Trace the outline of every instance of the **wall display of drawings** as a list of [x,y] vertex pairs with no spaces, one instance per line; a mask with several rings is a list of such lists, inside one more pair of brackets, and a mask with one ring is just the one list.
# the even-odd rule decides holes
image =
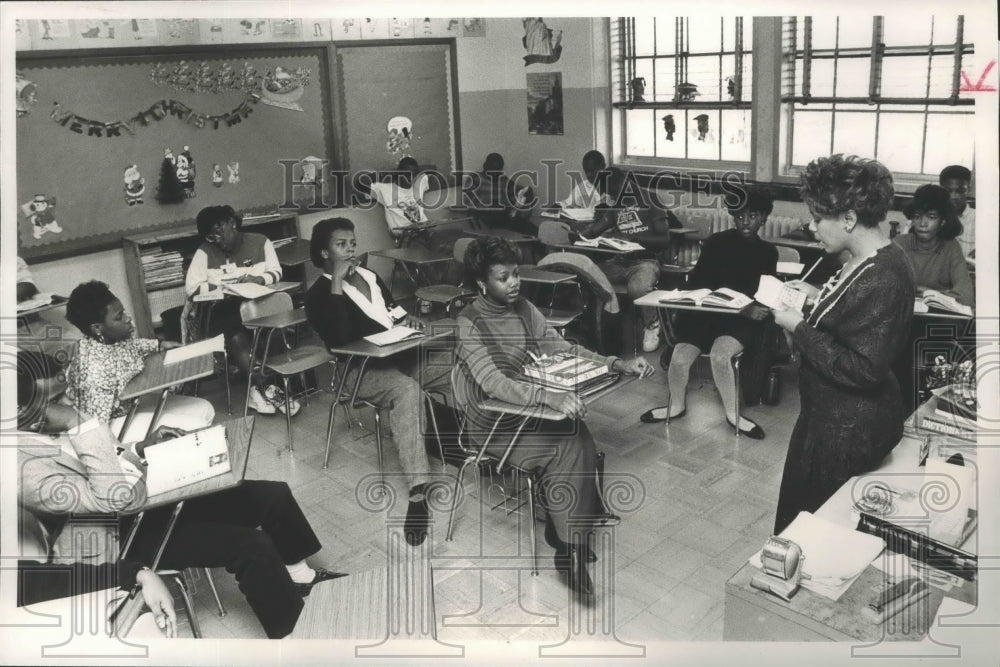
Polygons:
[[[263,50],[236,49],[120,57],[63,54],[39,57],[21,53],[17,64],[20,86],[17,122],[17,186],[19,254],[31,258],[110,246],[125,236],[191,222],[202,207],[227,203],[242,211],[272,210],[285,201],[284,160],[328,160],[331,119],[326,59],[322,48],[287,48]],[[297,188],[297,199],[311,202],[311,195]]]
[[544,135],[562,135],[564,131],[564,123],[561,72],[550,72],[548,73],[526,73],[527,83],[527,105],[528,127],[529,134]]

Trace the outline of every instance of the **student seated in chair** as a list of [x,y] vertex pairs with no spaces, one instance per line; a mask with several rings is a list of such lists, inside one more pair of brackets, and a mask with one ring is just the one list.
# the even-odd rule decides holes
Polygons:
[[[329,348],[339,347],[402,324],[421,329],[424,324],[396,307],[387,288],[375,273],[359,266],[353,222],[344,218],[330,218],[318,222],[313,228],[310,248],[312,262],[324,272],[307,291],[305,306],[308,322]],[[408,479],[410,500],[404,533],[409,544],[416,546],[426,539],[430,511],[424,494],[430,478],[430,466],[421,429],[422,403],[422,387],[447,387],[450,368],[421,368],[415,351],[411,354],[396,355],[382,360],[372,359],[367,365],[357,396],[380,406],[392,407],[393,439],[398,449],[401,464]]]
[[[208,206],[199,212],[196,219],[197,231],[203,242],[193,256],[186,275],[185,290],[188,298],[230,283],[251,283],[267,286],[278,282],[282,276],[282,269],[271,241],[264,235],[242,231],[242,219],[231,206]],[[209,336],[224,333],[229,358],[233,360],[243,375],[250,377],[251,335],[242,324],[239,298],[228,298],[211,304],[211,311]],[[276,386],[259,379],[249,388],[248,406],[260,414],[273,414],[286,411],[283,391]],[[292,417],[299,411],[300,406],[297,400],[291,399],[289,403]]]
[[67,301],[67,317],[84,335],[77,343],[74,355],[67,369],[68,386],[66,396],[68,402],[80,412],[92,416],[118,434],[133,403],[139,401],[139,408],[122,440],[127,443],[140,440],[146,432],[162,425],[189,430],[196,430],[213,424],[215,412],[210,402],[202,398],[176,395],[168,396],[157,424],[150,425],[158,395],[152,394],[124,403],[118,398],[131,380],[142,372],[147,357],[159,351],[177,347],[178,343],[150,338],[134,338],[134,327],[121,302],[102,281],[90,281],[76,286]]
[[607,166],[605,158],[602,153],[596,150],[590,150],[582,157],[583,179],[574,179],[574,185],[568,197],[554,204],[554,208],[572,208],[593,210],[599,203],[608,203],[602,189],[603,184],[599,180],[607,177],[606,170]]
[[371,184],[370,189],[371,196],[385,208],[385,218],[391,234],[399,245],[409,228],[428,222],[422,203],[423,197],[429,186],[428,179],[421,176],[418,162],[413,157],[404,157],[398,164],[397,168],[388,182],[376,182]]
[[956,239],[961,247],[965,257],[975,260],[975,224],[976,212],[968,203],[968,199],[971,188],[972,173],[968,168],[961,165],[951,165],[944,168],[939,175],[939,184],[949,192],[958,220],[963,230]]
[[[739,396],[731,361],[735,355],[745,351],[742,364],[748,370],[740,376],[744,386],[761,387],[769,363],[761,363],[769,351],[765,344],[770,326],[773,332],[773,320],[755,321],[736,314],[681,312],[676,317],[676,333],[678,341],[669,360],[668,376],[669,406],[651,409],[640,416],[641,422],[650,423],[683,417],[686,412],[686,392],[691,366],[701,353],[708,352],[711,357],[712,374],[723,404],[727,421],[741,433],[753,439],[763,439],[765,434],[761,426],[740,415],[740,424],[735,424]],[[714,234],[705,242],[702,253],[688,279],[689,289],[709,288],[713,290],[726,287],[751,297],[757,292],[761,275],[774,275],[777,269],[778,253],[776,247],[760,238],[759,231],[773,209],[773,200],[761,190],[748,190],[744,198],[729,209],[737,227]]]
[[[223,567],[235,574],[238,584],[269,638],[281,638],[291,633],[303,607],[302,600],[316,583],[343,575],[307,565],[305,558],[322,547],[286,483],[246,479],[240,486],[187,501],[158,564],[164,568]],[[107,426],[53,400],[62,388],[55,382],[39,383],[33,369],[19,361],[18,386],[18,433],[19,502],[23,508],[36,515],[82,513],[114,513],[141,508],[146,500],[145,482],[146,468],[141,459],[146,447],[184,433],[177,429],[162,426],[134,447],[123,448]],[[127,555],[129,559],[151,564],[173,509],[170,505],[147,511]],[[118,528],[120,544],[124,542],[134,517],[121,517]]]
[[[658,251],[667,250],[670,242],[669,226],[680,226],[679,220],[669,211],[652,207],[635,181],[618,168],[608,171],[606,191],[609,204],[596,205],[594,222],[578,225],[577,232],[585,238],[592,239],[602,236],[624,239],[641,245],[647,250],[604,260],[598,265],[611,282],[626,281],[629,298],[633,301],[656,289],[660,278],[660,267],[656,255]],[[641,308],[641,316],[644,327],[643,352],[652,352],[659,346],[660,328],[658,316],[655,308]]]
[[519,187],[504,174],[505,161],[500,153],[491,153],[486,156],[481,172],[473,174],[466,190],[463,191],[463,202],[487,227],[507,229],[533,236],[537,234],[536,228],[527,219],[534,204],[534,194],[529,186]]
[[[464,262],[469,279],[476,283],[480,295],[459,314],[458,358],[463,386],[477,389],[479,394],[518,406],[544,406],[567,417],[562,420],[541,419],[523,430],[510,455],[510,460],[521,467],[539,470],[541,490],[573,498],[574,502],[548,508],[545,538],[556,550],[555,562],[558,569],[568,574],[568,585],[586,600],[594,593],[586,566],[588,541],[594,524],[616,522],[618,518],[606,513],[596,485],[596,445],[584,419],[588,408],[576,393],[549,389],[527,380],[522,373],[531,356],[569,351],[580,357],[606,364],[608,370],[645,377],[653,370],[642,356],[628,361],[615,357],[606,357],[567,342],[548,325],[543,315],[520,295],[518,269],[521,253],[508,241],[497,238],[476,239],[467,250]],[[466,432],[482,443],[495,421],[495,417],[472,400],[466,407]],[[489,454],[502,455],[515,424],[509,420],[498,428],[509,435],[490,440]],[[556,490],[572,486],[572,493]]]

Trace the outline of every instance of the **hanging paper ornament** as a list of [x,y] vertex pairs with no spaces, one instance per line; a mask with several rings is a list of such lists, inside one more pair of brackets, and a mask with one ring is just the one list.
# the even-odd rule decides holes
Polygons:
[[32,200],[22,205],[21,210],[32,226],[33,239],[39,239],[46,233],[61,233],[63,230],[57,221],[55,212],[56,202],[56,197],[43,194],[36,194]]
[[164,158],[161,164],[160,176],[156,196],[157,201],[161,204],[171,204],[178,203],[185,200],[186,196],[185,191],[180,182],[177,175],[177,169],[175,165],[176,159],[169,147],[164,150]]
[[223,176],[221,168],[219,164],[215,163],[212,168],[212,173],[211,178],[213,186],[218,188],[223,186]]

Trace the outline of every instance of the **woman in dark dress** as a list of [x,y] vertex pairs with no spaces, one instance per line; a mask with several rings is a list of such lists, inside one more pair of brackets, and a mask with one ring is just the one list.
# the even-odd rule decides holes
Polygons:
[[904,252],[881,232],[879,226],[891,206],[894,193],[891,173],[876,161],[838,154],[811,162],[802,177],[801,193],[814,219],[810,227],[829,254],[849,250],[853,258],[819,290],[799,281],[788,283],[807,294],[806,314],[793,310],[775,311],[776,323],[790,333],[800,358],[800,414],[791,436],[780,489],[774,532],[779,533],[802,511],[814,512],[851,477],[875,469],[901,438],[905,416],[898,383],[890,367],[905,342],[912,317],[915,281]]
[[[738,398],[736,394],[732,358],[743,351],[741,385],[752,389],[743,391],[748,403],[759,403],[760,388],[771,356],[768,335],[774,333],[774,324],[770,317],[758,322],[738,314],[678,312],[675,325],[677,343],[673,349],[668,370],[669,405],[647,411],[639,417],[642,422],[649,423],[676,419],[686,414],[686,390],[692,365],[701,353],[710,353],[713,379],[721,397],[728,422],[746,436],[762,440],[766,435],[760,426],[743,416],[735,425]],[[693,289],[706,288],[710,289],[729,288],[751,297],[757,292],[761,275],[774,275],[777,269],[778,253],[776,247],[760,238],[759,230],[773,210],[773,200],[760,190],[749,190],[744,200],[729,209],[737,227],[715,234],[706,240],[701,256],[688,278],[688,288]]]

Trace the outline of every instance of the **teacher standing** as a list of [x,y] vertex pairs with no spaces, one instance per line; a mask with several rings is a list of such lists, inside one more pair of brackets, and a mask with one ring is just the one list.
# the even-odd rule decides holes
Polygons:
[[799,280],[788,284],[808,294],[805,312],[783,310],[774,312],[777,324],[790,333],[801,360],[799,369],[801,410],[791,436],[780,489],[774,532],[779,533],[802,511],[814,512],[851,477],[875,469],[900,440],[905,416],[899,386],[889,366],[901,352],[909,330],[914,302],[914,278],[904,253],[879,230],[894,197],[892,174],[877,161],[839,154],[811,161],[802,177],[801,194],[813,217],[810,228],[830,255],[849,250],[852,259],[819,290]]

